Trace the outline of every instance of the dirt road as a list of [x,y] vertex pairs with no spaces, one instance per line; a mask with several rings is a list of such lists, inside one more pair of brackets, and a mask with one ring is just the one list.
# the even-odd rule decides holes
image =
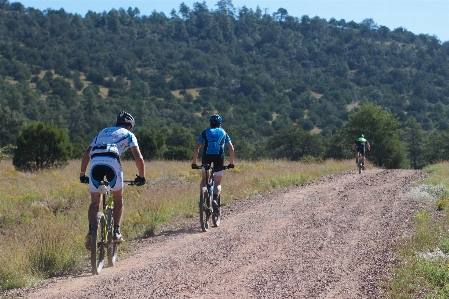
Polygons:
[[294,187],[270,194],[238,201],[224,208],[221,226],[202,234],[197,218],[189,225],[159,234],[158,236],[139,241],[136,252],[127,258],[120,260],[115,268],[105,268],[99,277],[86,272],[80,275],[55,279],[42,286],[25,290],[18,290],[4,294],[13,297],[41,298],[266,298],[379,298],[382,290],[379,284],[387,279],[390,268],[397,260],[393,247],[401,237],[412,230],[411,216],[418,210],[417,204],[405,197],[414,181],[421,179],[426,175],[420,171],[404,170],[368,170],[361,175],[355,172],[336,175],[302,186]]

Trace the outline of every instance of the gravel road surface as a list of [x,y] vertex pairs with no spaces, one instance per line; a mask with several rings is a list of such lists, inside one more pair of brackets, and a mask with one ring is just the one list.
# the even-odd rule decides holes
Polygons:
[[223,208],[222,222],[219,228],[210,228],[208,232],[201,232],[198,218],[179,227],[174,224],[156,236],[136,241],[133,254],[119,260],[116,267],[103,269],[101,275],[93,276],[87,271],[74,275],[55,278],[33,288],[8,291],[0,295],[16,298],[128,298],[356,298],[380,298],[383,292],[382,284],[389,277],[391,268],[398,260],[393,247],[413,229],[411,219],[418,209],[418,204],[408,199],[406,195],[414,182],[422,180],[425,176],[424,172],[409,170],[379,170],[370,169],[359,175],[356,171],[330,176],[312,183],[280,190],[266,195],[239,200]]

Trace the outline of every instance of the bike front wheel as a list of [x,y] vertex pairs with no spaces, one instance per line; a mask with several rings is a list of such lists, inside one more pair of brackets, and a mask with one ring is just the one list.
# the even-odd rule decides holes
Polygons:
[[199,206],[200,220],[202,231],[205,232],[208,230],[209,226],[209,217],[210,213],[207,204],[208,200],[209,202],[210,195],[207,189],[208,188],[203,187],[201,191],[200,198]]
[[115,266],[117,258],[118,247],[118,243],[113,242],[113,232],[114,224],[113,213],[113,209],[108,208],[106,212],[107,214],[108,223],[107,227],[108,231],[107,244],[108,268],[109,267]]
[[91,257],[92,275],[99,275],[104,265],[105,249],[104,245],[106,241],[105,221],[105,217],[103,213],[99,212],[96,217],[96,221],[94,224],[92,237],[91,252]]
[[212,222],[214,226],[214,227],[218,227],[220,225],[221,217],[221,209],[220,196],[218,197],[218,201],[217,203],[218,205],[219,206],[214,208],[214,213],[212,215]]

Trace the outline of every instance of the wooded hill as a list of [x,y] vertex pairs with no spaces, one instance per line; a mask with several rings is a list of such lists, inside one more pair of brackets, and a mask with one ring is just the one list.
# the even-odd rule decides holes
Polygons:
[[[352,112],[365,103],[374,103],[396,116],[402,125],[412,117],[433,138],[442,137],[449,126],[449,42],[441,43],[435,36],[417,35],[402,28],[389,29],[368,18],[361,23],[342,20],[290,16],[284,7],[269,16],[260,9],[234,8],[230,0],[221,0],[211,9],[201,2],[189,7],[183,3],[168,16],[157,12],[142,16],[137,8],[120,9],[101,13],[89,12],[84,16],[51,9],[42,11],[4,0],[0,0],[0,106],[3,113],[0,146],[13,144],[22,124],[34,120],[49,122],[67,130],[74,147],[73,156],[77,157],[100,129],[113,124],[116,114],[124,109],[136,118],[136,131],[152,137],[152,153],[145,158],[187,156],[197,137],[207,126],[210,114],[218,112],[224,119],[224,127],[232,137],[239,158],[256,158],[270,155],[267,145],[276,132],[297,126],[315,135],[326,148],[333,142]],[[321,149],[317,154],[324,158],[327,152]]]

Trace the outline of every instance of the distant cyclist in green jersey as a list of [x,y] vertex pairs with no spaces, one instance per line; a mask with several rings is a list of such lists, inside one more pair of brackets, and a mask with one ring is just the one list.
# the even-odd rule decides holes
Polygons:
[[352,146],[352,150],[356,150],[356,164],[359,164],[358,157],[359,152],[361,152],[362,156],[362,167],[364,167],[366,149],[370,150],[370,145],[366,138],[365,140],[363,133],[361,136],[357,138]]
[[[214,176],[215,184],[213,198],[213,202],[214,208],[218,206],[217,202],[221,189],[221,182],[223,174],[225,144],[229,151],[230,165],[229,163],[228,168],[234,168],[234,149],[230,137],[221,126],[223,121],[221,117],[216,113],[209,118],[210,127],[201,133],[198,138],[193,151],[192,168],[196,168],[197,166],[196,162],[200,147],[204,144],[202,159],[202,164],[214,164]],[[202,172],[202,180],[200,186],[200,190],[207,185],[205,169],[203,167]]]

